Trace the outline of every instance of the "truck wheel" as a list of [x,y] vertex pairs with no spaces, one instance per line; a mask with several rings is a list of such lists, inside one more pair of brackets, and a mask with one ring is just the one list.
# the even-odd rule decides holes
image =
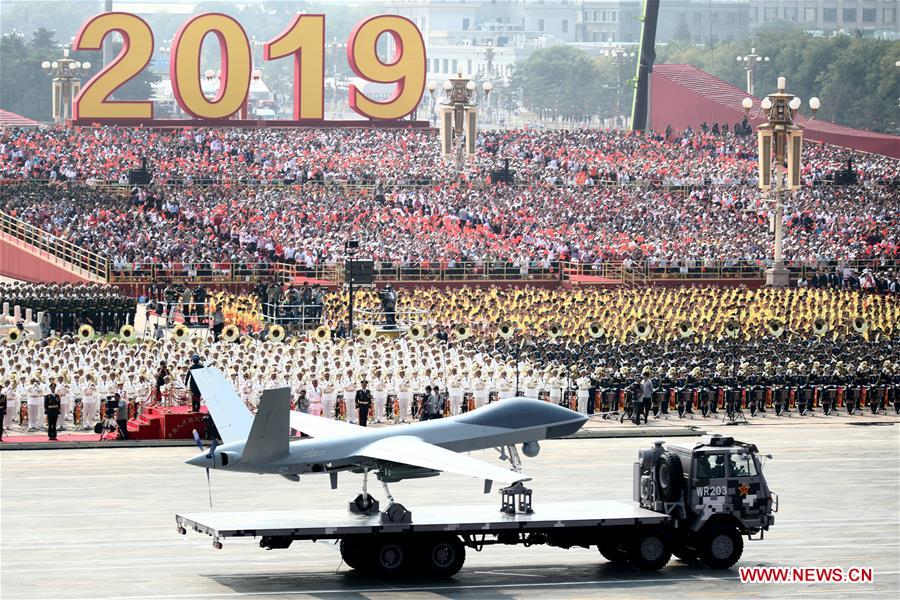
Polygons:
[[421,560],[426,571],[432,576],[442,578],[453,577],[462,567],[466,557],[466,548],[456,536],[440,537],[428,540],[419,546]]
[[387,578],[399,577],[404,573],[409,562],[410,555],[408,545],[396,539],[376,540],[368,545],[365,570],[376,576]]
[[614,543],[605,542],[605,543],[598,544],[598,550],[605,559],[611,563],[617,565],[625,565],[628,561],[628,556],[627,552]]
[[668,563],[671,557],[667,537],[658,531],[650,530],[638,534],[628,550],[628,559],[631,565],[642,571],[655,571],[660,569]]
[[700,545],[700,559],[708,567],[714,569],[727,569],[736,563],[742,554],[743,548],[743,539],[735,527],[725,524],[712,524],[703,535]]
[[342,539],[340,543],[340,550],[343,561],[351,568],[359,571],[364,565],[365,549],[360,541],[346,539]]
[[674,452],[664,452],[659,458],[656,466],[657,486],[663,499],[667,501],[675,501],[679,499],[681,492],[681,487],[683,480],[683,468],[680,458]]

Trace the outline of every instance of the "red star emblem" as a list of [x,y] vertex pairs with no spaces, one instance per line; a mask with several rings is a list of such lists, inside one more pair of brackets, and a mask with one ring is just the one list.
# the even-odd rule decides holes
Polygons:
[[750,491],[750,487],[746,484],[742,484],[738,487],[739,491],[742,496],[746,496],[749,492]]

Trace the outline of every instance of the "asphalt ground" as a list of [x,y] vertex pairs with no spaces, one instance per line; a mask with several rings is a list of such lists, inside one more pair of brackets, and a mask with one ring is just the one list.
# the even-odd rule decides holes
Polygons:
[[[383,581],[360,575],[345,566],[333,545],[298,541],[290,549],[265,551],[252,539],[226,539],[222,550],[214,550],[211,538],[190,531],[185,537],[176,532],[174,514],[209,510],[204,471],[182,463],[195,452],[183,447],[76,449],[0,453],[0,596],[5,600],[85,599],[342,598],[624,598],[897,597],[900,583],[900,425],[885,418],[870,426],[871,419],[823,418],[736,427],[703,425],[758,445],[762,453],[774,454],[764,471],[781,504],[775,526],[762,541],[748,541],[739,566],[873,567],[872,583],[741,584],[737,567],[719,573],[673,560],[659,572],[647,574],[606,563],[596,550],[497,546],[469,552],[464,569],[450,581]],[[543,441],[541,455],[524,463],[533,482],[535,509],[543,503],[578,499],[631,500],[632,466],[637,450],[650,444],[647,437]],[[327,477],[309,476],[294,484],[280,477],[212,472],[212,492],[214,511],[271,510],[341,507],[360,490],[360,476],[341,476],[338,490],[330,491]],[[392,484],[392,494],[414,512],[417,505],[470,504],[500,499],[481,495],[482,482],[455,475]],[[472,455],[495,461],[495,453],[484,451]],[[677,438],[672,443],[690,444],[697,438]],[[385,497],[379,486],[372,489],[376,497]]]

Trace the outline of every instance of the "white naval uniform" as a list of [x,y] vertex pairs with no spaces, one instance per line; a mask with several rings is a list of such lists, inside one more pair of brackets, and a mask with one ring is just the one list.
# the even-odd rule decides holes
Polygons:
[[40,422],[43,415],[43,405],[42,405],[44,393],[40,386],[36,385],[32,385],[27,388],[28,415],[28,421],[29,431],[44,427]]
[[6,397],[6,413],[3,422],[2,427],[8,430],[11,423],[13,412],[17,412],[18,398],[15,389],[11,386],[7,386],[4,390]]
[[397,391],[399,407],[399,420],[402,422],[407,422],[409,418],[410,408],[413,399],[412,380],[401,380],[398,385],[398,391]]
[[457,415],[461,413],[461,407],[463,395],[463,391],[458,379],[450,379],[448,387],[448,394],[451,407],[451,415]]
[[92,428],[92,423],[96,420],[99,406],[98,390],[95,383],[89,382],[85,384],[83,392],[83,409],[82,418],[85,430]]
[[578,387],[577,392],[577,402],[578,412],[584,415],[587,414],[588,403],[589,397],[590,379],[586,377],[582,377],[575,380]]
[[374,421],[380,423],[383,419],[385,414],[386,398],[387,394],[386,385],[379,380],[373,380],[371,388],[375,402],[375,410]]
[[60,411],[57,420],[57,431],[65,431],[65,424],[71,404],[71,393],[68,386],[64,384],[58,384],[56,392],[60,397]]
[[357,423],[358,419],[358,412],[355,405],[355,387],[352,380],[349,378],[345,378],[340,381],[340,388],[343,393],[343,397],[346,408],[347,421],[350,423]]
[[562,388],[563,382],[560,381],[559,378],[553,377],[548,380],[549,390],[549,394],[550,402],[557,405],[560,403],[562,396]]
[[323,394],[323,404],[324,416],[330,419],[335,419],[335,405],[337,392],[335,382],[328,381],[322,384]]
[[482,379],[476,379],[474,382],[474,391],[475,409],[479,408],[487,404],[489,395],[489,390],[486,382]]

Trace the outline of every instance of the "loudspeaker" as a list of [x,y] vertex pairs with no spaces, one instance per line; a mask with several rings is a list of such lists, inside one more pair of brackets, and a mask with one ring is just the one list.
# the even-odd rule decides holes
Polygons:
[[128,171],[128,180],[130,186],[139,185],[139,186],[148,185],[151,183],[151,177],[150,172],[145,169],[132,169]]
[[353,284],[370,284],[374,283],[374,260],[347,260],[346,276],[348,283],[352,276]]

